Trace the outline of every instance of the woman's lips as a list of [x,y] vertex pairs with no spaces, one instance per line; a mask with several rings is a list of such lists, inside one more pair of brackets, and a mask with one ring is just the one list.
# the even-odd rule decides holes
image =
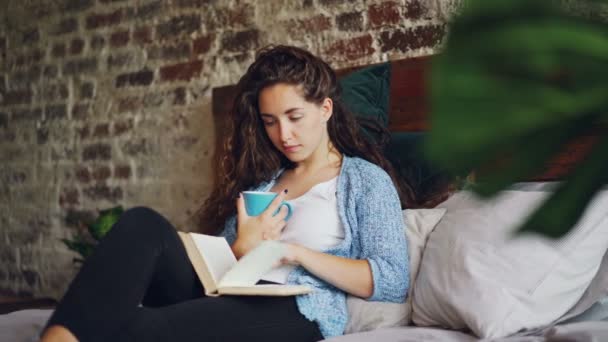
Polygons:
[[300,148],[300,145],[294,145],[292,146],[285,146],[283,147],[284,151],[288,153],[292,153],[296,151]]

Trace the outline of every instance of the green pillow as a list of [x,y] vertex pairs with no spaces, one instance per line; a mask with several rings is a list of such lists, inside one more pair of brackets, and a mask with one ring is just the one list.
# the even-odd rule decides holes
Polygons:
[[[407,180],[422,203],[444,189],[451,178],[446,172],[430,164],[421,153],[421,147],[426,134],[422,132],[392,132],[390,142],[385,150],[385,155],[393,165],[399,176]],[[347,75],[340,79],[340,84],[342,88],[342,99],[346,107],[356,115],[378,120],[385,128],[388,124],[388,114],[390,98],[391,63],[382,63],[358,70]],[[366,136],[372,138],[371,134]]]
[[391,67],[390,63],[381,63],[381,64],[370,66],[353,72],[341,78],[339,82],[342,88],[342,99],[344,103],[349,110],[357,115],[378,120],[385,128],[388,124],[388,111],[390,92],[390,87]]

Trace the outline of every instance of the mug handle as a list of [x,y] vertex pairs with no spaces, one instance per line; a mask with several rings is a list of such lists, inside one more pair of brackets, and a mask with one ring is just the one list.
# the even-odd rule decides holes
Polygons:
[[287,206],[288,210],[288,213],[284,220],[287,221],[289,220],[292,215],[292,205],[288,202],[286,202],[284,201],[279,208],[279,211],[282,207],[283,206]]

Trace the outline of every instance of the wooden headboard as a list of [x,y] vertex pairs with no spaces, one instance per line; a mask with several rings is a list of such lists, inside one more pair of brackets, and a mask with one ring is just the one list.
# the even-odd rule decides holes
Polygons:
[[[389,130],[393,132],[417,132],[429,130],[429,124],[428,120],[430,111],[427,80],[432,63],[432,56],[404,59],[391,61],[391,76],[389,118]],[[597,135],[591,135],[577,140],[567,145],[566,149],[548,164],[545,172],[527,181],[547,181],[561,179],[578,162],[587,154],[597,139]],[[235,90],[235,85],[213,88],[212,93],[213,114],[216,130],[216,137],[221,137],[221,133],[224,129],[225,119],[230,112]],[[336,71],[339,77],[366,66],[365,65]],[[221,145],[216,143],[217,148]]]

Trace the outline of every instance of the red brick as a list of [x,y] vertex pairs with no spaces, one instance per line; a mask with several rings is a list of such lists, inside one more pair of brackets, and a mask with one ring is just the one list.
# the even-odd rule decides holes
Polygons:
[[425,7],[420,2],[420,0],[410,0],[406,3],[405,7],[405,11],[403,15],[405,19],[421,19],[426,13]]
[[49,84],[42,86],[39,92],[39,97],[42,101],[47,102],[54,102],[67,99],[69,95],[69,91],[67,83],[61,83],[57,84]]
[[331,5],[335,5],[344,4],[351,1],[347,0],[319,0],[320,4],[328,6]]
[[337,58],[348,59],[355,59],[372,54],[375,50],[372,46],[373,40],[370,34],[366,34],[368,35],[337,41],[329,46],[326,53],[331,56],[337,56]]
[[429,25],[427,26],[421,26],[410,28],[405,30],[385,31],[380,33],[380,41],[381,51],[384,52],[394,50],[405,52],[425,47],[434,47],[440,44],[445,34],[446,28],[444,25]]
[[146,86],[151,84],[153,80],[154,76],[154,72],[147,69],[145,69],[140,71],[131,73],[127,73],[118,75],[115,82],[115,86],[118,88],[128,86]]
[[78,120],[82,120],[86,118],[91,112],[91,108],[89,104],[77,104],[73,106],[72,111],[72,118]]
[[83,99],[90,99],[94,97],[95,86],[94,83],[90,82],[84,82],[80,87],[80,97]]
[[34,28],[23,32],[22,39],[22,44],[25,45],[32,45],[38,42],[40,38],[40,33],[38,29]]
[[127,112],[134,111],[141,107],[142,103],[141,102],[141,98],[137,97],[125,97],[127,98],[122,98],[118,100],[118,112],[121,113]]
[[50,79],[56,77],[58,73],[58,67],[55,65],[45,65],[43,69],[43,76]]
[[78,167],[75,172],[75,176],[78,181],[82,183],[88,183],[91,179],[91,175],[88,168],[86,167]]
[[63,19],[51,30],[52,34],[57,35],[61,35],[69,33],[74,32],[78,29],[78,20],[75,18],[66,18],[64,19]]
[[160,72],[162,82],[163,81],[173,81],[182,80],[187,81],[199,75],[201,71],[204,63],[200,60],[195,60],[195,61],[177,64],[161,67]]
[[126,30],[122,31],[114,32],[110,37],[110,46],[115,47],[120,47],[124,46],[128,43],[130,38],[130,34],[128,30]]
[[379,4],[373,4],[369,6],[368,15],[370,26],[374,28],[391,25],[398,24],[400,21],[399,5],[395,1],[390,1]]
[[124,51],[125,52],[114,53],[108,56],[107,63],[108,69],[122,69],[129,68],[132,62],[137,59],[136,52],[132,50]]
[[199,15],[195,14],[191,15],[185,15],[174,17],[163,23],[159,24],[156,28],[157,37],[160,39],[169,39],[184,34],[189,34],[195,32],[199,30],[201,25],[201,19]]
[[83,50],[85,42],[81,39],[77,38],[79,39],[73,39],[71,42],[70,49],[70,53],[74,55],[75,54],[80,54]]
[[44,51],[40,49],[35,49],[27,58],[29,64],[38,63],[42,61],[44,59],[45,55],[45,51]]
[[294,20],[288,21],[288,27],[291,34],[300,34],[303,32],[312,32],[316,33],[324,31],[330,29],[332,26],[331,18],[324,15],[320,14],[307,19]]
[[[42,70],[40,66],[36,65],[33,65],[28,68],[22,71],[18,71],[9,76],[9,84],[15,87],[28,87],[39,82],[41,76]],[[5,77],[0,77],[0,93],[5,91],[3,82]]]
[[148,49],[148,60],[159,60],[163,61],[170,60],[181,60],[188,59],[192,56],[191,49],[191,45],[187,42],[179,42],[174,45],[150,46]]
[[260,44],[260,32],[254,28],[250,30],[235,32],[227,31],[229,32],[224,32],[224,36],[222,38],[222,49],[229,52],[239,52],[250,51],[258,48]]
[[56,58],[61,58],[65,57],[66,52],[66,48],[65,44],[61,42],[61,43],[54,44],[51,51],[51,55]]
[[4,112],[0,112],[0,128],[5,128],[5,130],[8,126],[8,124],[9,118],[8,120],[9,114]]
[[0,104],[6,106],[18,104],[27,104],[31,103],[32,97],[33,95],[31,89],[26,89],[20,90],[9,91],[3,94],[3,98],[0,98]]
[[13,143],[14,143],[16,139],[16,135],[14,131],[3,129],[4,130],[0,130],[0,142]]
[[96,201],[99,200],[106,200],[114,202],[123,198],[123,190],[119,187],[110,187],[106,185],[102,184],[98,184],[84,189],[84,194],[89,198]]
[[214,0],[174,0],[173,4],[179,7],[184,8],[204,8],[206,9],[208,5],[212,2],[214,2]]
[[116,165],[114,168],[114,178],[119,179],[129,179],[131,176],[131,167],[128,165]]
[[107,160],[111,159],[111,145],[107,144],[98,143],[98,144],[89,145],[83,148],[82,158],[84,161],[93,160]]
[[218,8],[213,12],[208,12],[210,16],[206,23],[208,31],[214,31],[219,29],[232,28],[245,28],[253,26],[253,19],[255,15],[253,5],[242,4],[232,8],[226,7]]
[[16,57],[15,61],[15,65],[18,66],[22,66],[26,64],[25,56],[24,55],[20,55]]
[[207,53],[210,49],[215,37],[214,36],[213,34],[209,34],[211,35],[206,35],[198,38],[193,41],[193,53],[196,55]]
[[80,75],[86,73],[93,73],[97,71],[98,63],[96,57],[92,57],[88,58],[78,59],[71,60],[64,64],[63,69],[63,74],[67,76],[68,75]]
[[67,111],[68,113],[67,105],[63,104],[59,104],[57,105],[49,105],[45,107],[45,120],[52,120],[63,119],[67,117]]
[[152,31],[150,27],[141,27],[136,29],[133,33],[133,39],[136,43],[140,45],[144,45],[152,42]]
[[59,198],[59,202],[60,206],[64,207],[65,206],[73,206],[79,204],[79,193],[77,189],[75,188],[64,188],[61,193]]
[[163,5],[167,3],[167,1],[159,1],[152,2],[141,6],[136,9],[135,14],[135,19],[139,21],[143,20],[152,19],[161,15],[163,10]]
[[17,56],[15,60],[15,65],[18,66],[23,66],[41,62],[45,55],[45,52],[39,49],[35,49],[30,53],[19,55]]
[[79,0],[75,1],[73,0],[71,1],[67,1],[63,2],[64,6],[63,10],[70,12],[81,12],[86,10],[94,6],[95,4],[95,0]]
[[86,29],[93,29],[115,25],[121,22],[123,15],[123,10],[119,9],[113,12],[101,14],[93,14],[86,17]]
[[13,111],[12,115],[11,116],[11,121],[31,121],[42,120],[42,109],[40,108],[28,108],[30,109],[17,110]]
[[104,124],[100,124],[96,125],[93,131],[93,137],[105,137],[109,136],[109,124],[107,123],[102,123]]
[[85,125],[85,126],[78,128],[77,126],[76,131],[76,133],[80,140],[82,140],[87,139],[90,135],[90,130],[88,125]]
[[363,16],[361,12],[349,12],[347,13],[342,13],[336,17],[336,25],[340,30],[345,31],[363,31]]
[[128,131],[132,130],[133,126],[133,122],[132,118],[127,120],[119,121],[113,123],[113,133],[115,136],[120,135]]
[[112,172],[111,171],[109,167],[105,166],[96,167],[92,174],[94,180],[99,181],[104,181],[110,178]]

